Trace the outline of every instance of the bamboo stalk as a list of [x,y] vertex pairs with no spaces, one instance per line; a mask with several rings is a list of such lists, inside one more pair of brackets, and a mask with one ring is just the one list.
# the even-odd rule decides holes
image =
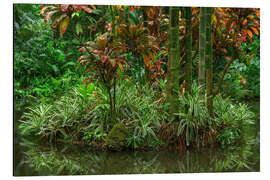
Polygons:
[[199,60],[198,77],[198,83],[199,85],[203,85],[205,82],[205,55],[206,37],[206,9],[203,7],[201,7],[200,10],[200,17],[199,34]]
[[191,20],[192,16],[192,12],[191,7],[186,7],[185,9],[186,27],[186,37],[185,41],[186,61],[184,69],[186,75],[185,78],[186,84],[185,89],[189,92],[191,92],[192,78],[192,24]]
[[208,7],[210,8],[206,8],[206,49],[205,53],[206,71],[206,85],[207,103],[207,107],[210,114],[211,115],[212,115],[213,103],[213,64],[212,45],[212,27],[211,20],[212,8]]
[[178,107],[177,106],[177,96],[179,89],[179,84],[178,80],[179,76],[179,70],[180,50],[179,29],[179,8],[175,7],[170,7],[170,21],[169,28],[168,49],[169,53],[168,72],[168,83],[167,92],[168,102],[170,103],[170,107],[169,109],[170,117],[171,121],[174,117],[174,113],[176,113]]

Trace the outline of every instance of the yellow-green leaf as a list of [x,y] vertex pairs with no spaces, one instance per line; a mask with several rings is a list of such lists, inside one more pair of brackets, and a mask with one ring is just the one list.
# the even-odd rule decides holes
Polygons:
[[122,64],[118,62],[117,65],[118,63],[118,67],[119,67],[121,72],[124,72],[124,69]]
[[77,22],[76,25],[76,32],[78,36],[80,33],[83,33],[82,27],[80,22]]
[[242,23],[243,26],[244,24],[244,27],[247,23],[247,19],[244,19]]
[[246,60],[247,64],[249,64],[254,55],[254,54],[250,55]]
[[213,14],[212,17],[212,24],[217,24],[217,19],[216,15]]
[[68,16],[64,18],[60,23],[60,33],[62,36],[65,32],[67,28],[70,18]]

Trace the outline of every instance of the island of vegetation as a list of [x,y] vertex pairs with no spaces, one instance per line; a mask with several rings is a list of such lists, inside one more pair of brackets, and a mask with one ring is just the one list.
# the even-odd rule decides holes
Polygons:
[[22,108],[23,104],[27,105],[19,123],[19,129],[23,136],[31,135],[52,143],[61,142],[87,145],[100,150],[118,150],[173,149],[184,150],[190,148],[217,146],[224,146],[237,143],[241,138],[246,127],[254,123],[254,114],[243,101],[260,98],[260,46],[259,40],[260,22],[260,9],[250,8],[173,7],[143,6],[80,5],[68,4],[39,5],[19,4],[14,6],[14,92],[15,108]]

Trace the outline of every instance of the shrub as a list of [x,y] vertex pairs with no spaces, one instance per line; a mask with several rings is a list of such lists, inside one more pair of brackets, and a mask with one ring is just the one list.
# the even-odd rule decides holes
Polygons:
[[93,85],[84,90],[79,86],[71,90],[69,94],[61,97],[50,105],[45,102],[41,101],[40,106],[32,106],[28,108],[29,112],[24,113],[22,117],[21,125],[18,127],[22,129],[22,134],[33,134],[43,136],[50,136],[52,141],[52,137],[58,134],[65,136],[71,136],[75,134],[68,134],[74,128],[78,128],[77,132],[86,124],[89,118],[88,115],[88,108],[95,103],[94,94],[91,94],[94,88]]
[[201,98],[202,92],[202,87],[196,85],[196,83],[193,83],[191,91],[191,94],[187,93],[184,95],[179,95],[179,110],[176,114],[178,118],[179,124],[178,122],[178,127],[177,136],[184,135],[186,144],[188,147],[192,141],[199,143],[200,137],[201,136],[200,131],[206,128],[207,127],[209,132],[212,127],[212,120],[209,115],[206,106],[205,102],[205,98]]
[[234,62],[230,67],[228,73],[224,76],[226,93],[229,92],[229,95],[235,98],[252,97],[250,98],[259,97],[260,95],[260,57],[259,53],[260,47],[259,38],[255,37],[253,42],[251,43],[242,43],[241,42],[240,47],[244,53],[244,56],[240,56],[240,58],[234,61]]
[[143,147],[143,146],[150,147],[154,146],[161,143],[156,134],[159,129],[162,122],[166,120],[168,116],[167,109],[168,109],[167,105],[163,102],[165,99],[161,93],[157,96],[151,87],[147,85],[140,86],[132,84],[124,80],[121,84],[119,93],[117,96],[118,101],[117,104],[117,110],[118,118],[126,123],[130,129],[130,133],[128,137],[127,145],[132,148]]
[[232,144],[237,142],[243,133],[244,128],[252,124],[254,124],[254,120],[255,114],[251,111],[249,109],[247,105],[239,103],[237,104],[233,103],[229,98],[222,98],[220,94],[214,98],[214,109],[215,121],[217,133],[217,141],[223,145],[228,144]]

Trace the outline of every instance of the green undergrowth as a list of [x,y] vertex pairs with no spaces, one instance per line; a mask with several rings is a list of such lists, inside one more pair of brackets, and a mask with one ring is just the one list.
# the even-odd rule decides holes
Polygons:
[[240,103],[233,103],[231,99],[229,98],[222,98],[219,94],[214,100],[214,105],[215,123],[217,134],[217,141],[223,145],[229,144],[233,144],[239,142],[244,133],[242,132],[249,126],[254,124],[255,116],[255,115],[246,104]]
[[[78,142],[91,145],[100,148],[107,148],[118,149],[127,148],[136,149],[153,148],[167,145],[170,140],[174,137],[182,139],[186,147],[192,147],[197,144],[204,143],[207,138],[218,144],[225,145],[237,143],[243,134],[245,127],[253,124],[254,115],[249,109],[247,105],[239,103],[234,103],[228,98],[222,98],[221,94],[214,98],[214,116],[210,117],[206,108],[205,99],[200,96],[201,92],[200,88],[194,85],[191,94],[183,95],[179,95],[179,109],[175,120],[168,121],[168,105],[164,91],[166,86],[166,82],[162,81],[155,87],[148,85],[141,85],[122,80],[117,87],[116,102],[116,122],[112,122],[110,115],[109,97],[104,89],[93,83],[86,88],[82,85],[77,84],[71,91],[51,102],[44,101],[39,104],[28,107],[21,119],[20,127],[22,135],[32,135],[44,138],[54,142],[60,139],[66,141]],[[162,133],[163,131],[168,133]]]
[[159,141],[156,135],[160,125],[160,123],[166,119],[167,113],[161,113],[161,106],[154,102],[158,98],[151,89],[145,86],[137,88],[129,82],[125,81],[118,87],[117,102],[117,122],[111,122],[109,110],[109,97],[104,89],[93,84],[89,85],[86,89],[84,86],[80,85],[74,88],[67,94],[59,98],[52,103],[42,102],[38,105],[31,106],[27,108],[27,112],[22,116],[20,127],[22,134],[27,135],[35,135],[48,138],[51,142],[58,138],[68,140],[77,140],[96,145],[98,142],[105,143],[108,135],[113,127],[114,124],[119,123],[127,127],[129,133],[125,140],[125,146],[136,148],[140,146],[156,145]]

